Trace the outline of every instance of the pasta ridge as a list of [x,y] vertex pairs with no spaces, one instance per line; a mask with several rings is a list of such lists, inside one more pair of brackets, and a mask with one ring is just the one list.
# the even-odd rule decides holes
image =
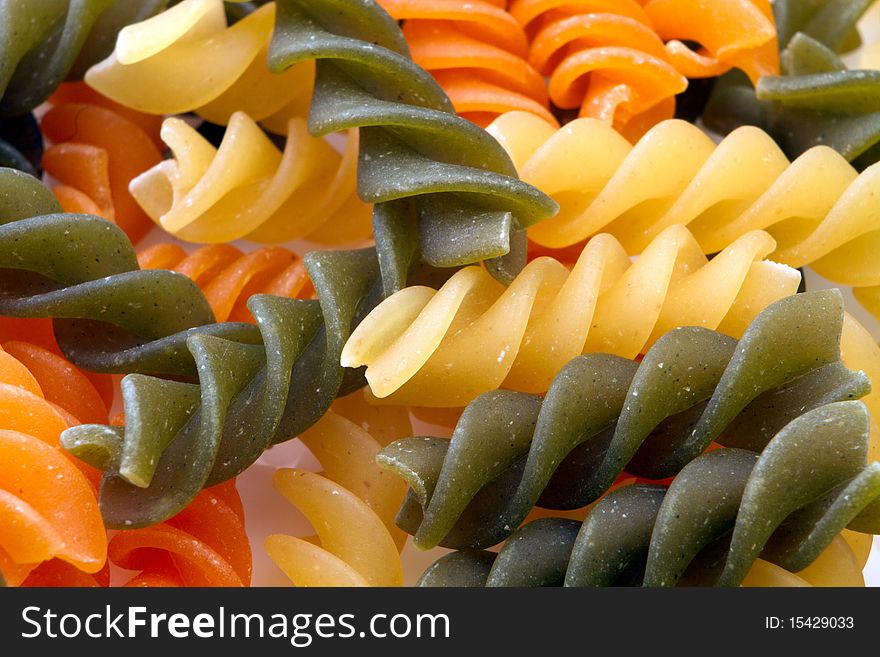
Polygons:
[[[636,476],[655,481],[673,476],[713,443],[760,452],[787,423],[818,406],[865,397],[872,388],[865,371],[852,372],[841,362],[840,341],[844,324],[842,296],[835,290],[799,294],[777,301],[757,316],[740,340],[697,326],[676,328],[664,334],[639,362],[607,354],[590,354],[573,359],[560,371],[544,397],[509,391],[487,392],[468,405],[449,440],[417,436],[393,443],[379,454],[379,462],[406,480],[410,489],[397,523],[414,537],[418,547],[486,548],[505,538],[520,525],[536,504],[545,508],[576,509],[596,501],[622,477]],[[864,460],[876,454],[876,438],[869,441],[865,430]],[[865,425],[870,416],[861,404]]]
[[362,242],[371,236],[372,209],[358,198],[355,190],[358,147],[357,131],[349,133],[344,153],[340,155],[325,140],[311,137],[303,119],[291,118],[286,131],[287,141],[282,154],[247,113],[236,111],[231,118],[218,150],[181,118],[168,118],[162,125],[162,138],[175,155],[174,159],[161,161],[131,179],[129,190],[152,220],[168,232],[183,240],[202,243],[221,243],[244,238],[261,243],[279,243],[299,238],[331,245]]
[[246,254],[230,244],[204,246],[189,254],[176,244],[168,243],[159,243],[138,252],[138,262],[141,269],[168,269],[184,274],[193,280],[203,292],[218,322],[257,322],[246,306],[248,299],[255,294],[267,294],[288,298],[308,298],[311,288],[303,261],[295,253],[280,247],[264,247]]
[[[339,0],[283,0],[263,6],[221,33],[231,39],[259,20],[263,26],[251,49],[268,47],[268,69],[260,57],[255,65],[273,90],[278,76],[291,76],[304,67],[316,68],[314,93],[304,95],[309,102],[308,128],[314,138],[359,127],[358,195],[366,203],[375,203],[373,227],[387,291],[403,288],[410,265],[420,257],[431,266],[449,267],[487,260],[495,276],[508,281],[525,264],[525,228],[555,212],[555,204],[537,190],[519,181],[506,153],[482,129],[456,115],[448,98],[430,75],[411,61],[400,27],[374,2],[350,3]],[[225,22],[221,0],[186,0],[158,17],[121,32],[114,57],[88,71],[87,82],[116,101],[134,105],[134,99],[122,98],[121,93],[151,94],[162,104],[170,97],[182,101],[178,88],[198,90],[199,84],[185,84],[181,77],[189,69],[177,65],[182,58],[171,51],[176,45],[191,50],[202,38],[200,24],[191,17],[216,15],[217,26]],[[216,55],[237,71],[252,61],[231,47]],[[214,88],[214,82],[205,78],[202,65],[194,60],[194,80]],[[151,108],[153,112],[185,109],[161,106]],[[459,231],[467,226],[469,239],[460,239]],[[216,36],[211,43],[215,49],[225,41]],[[177,218],[184,225],[197,217]]]
[[[856,287],[856,296],[876,313],[880,272],[872,255],[880,243],[880,220],[870,200],[880,184],[880,167],[871,166],[860,174],[839,154],[827,146],[813,147],[791,163],[769,135],[756,127],[740,127],[716,145],[696,126],[676,119],[658,124],[633,147],[605,125],[594,121],[576,121],[555,132],[528,114],[507,114],[488,129],[511,151],[523,178],[557,199],[562,209],[557,216],[529,230],[529,239],[552,249],[572,245],[602,230],[614,234],[630,254],[641,253],[658,233],[674,223],[688,225],[705,253],[716,253],[749,230],[766,230],[777,240],[777,248],[767,257],[796,268],[808,265],[833,282]],[[567,169],[565,164],[583,147],[606,155],[589,168]]]
[[[96,497],[96,491],[87,468],[82,470],[60,450],[59,435],[69,427],[81,421],[106,421],[106,409],[101,398],[82,373],[65,360],[39,347],[21,342],[6,342],[0,348],[0,449],[4,465],[0,478],[0,573],[8,585],[30,585],[28,575],[42,566],[60,571],[71,570],[63,583],[68,585],[102,569],[106,561],[107,541]],[[54,568],[58,560],[63,566]]]
[[501,387],[527,392],[545,392],[562,365],[584,352],[604,352],[632,359],[649,348],[662,334],[676,326],[697,325],[739,336],[755,316],[770,303],[796,291],[801,276],[795,270],[762,259],[774,250],[775,242],[767,233],[756,231],[745,234],[710,262],[705,258],[691,233],[682,225],[674,225],[662,232],[633,264],[616,238],[603,234],[592,238],[570,270],[552,257],[535,258],[506,289],[497,284],[483,270],[473,267],[460,270],[438,290],[414,285],[384,300],[354,332],[342,352],[342,364],[348,367],[364,366],[372,394],[383,401],[424,406],[463,406],[482,393]]
[[247,306],[259,325],[232,322],[216,323],[207,301],[194,282],[182,274],[165,270],[140,270],[131,244],[116,226],[95,216],[59,214],[54,196],[35,179],[13,170],[1,170],[0,184],[6,204],[0,210],[0,268],[0,314],[15,317],[54,317],[55,335],[62,350],[78,365],[94,371],[127,373],[121,386],[127,426],[80,425],[63,434],[64,447],[104,472],[100,504],[107,526],[133,529],[165,520],[183,509],[205,485],[221,484],[246,468],[271,444],[295,437],[319,419],[337,396],[364,385],[357,371],[345,375],[338,360],[351,328],[382,296],[375,251],[314,252],[305,257],[306,270],[316,292],[317,300],[288,299],[264,294],[251,297]]
[[380,468],[375,461],[375,455],[391,440],[413,433],[408,414],[402,407],[370,408],[357,393],[344,400],[340,400],[317,424],[299,436],[322,465],[322,474],[290,469],[277,470],[273,481],[276,489],[307,517],[318,533],[318,541],[277,534],[271,535],[265,543],[270,556],[297,586],[399,586],[403,583],[400,555],[406,536],[394,523],[394,516],[404,497],[406,486],[401,480]]
[[[460,585],[463,578],[471,585],[502,586],[602,586],[629,584],[648,586],[702,585],[737,586],[768,578],[768,564],[773,564],[797,583],[797,574],[814,564],[812,575],[821,577],[821,570],[838,569],[837,577],[860,587],[865,584],[842,532],[848,527],[872,535],[880,530],[880,463],[865,464],[868,428],[866,408],[859,402],[842,401],[815,408],[784,426],[760,453],[741,449],[718,449],[695,458],[667,485],[637,484],[621,487],[605,496],[592,508],[583,522],[553,518],[539,519],[520,528],[506,541],[497,555],[480,551],[459,552],[442,558],[424,573],[421,585]],[[817,454],[829,446],[847,451],[846,465],[819,461]]]
[[472,2],[461,0],[380,0],[380,4],[395,20],[404,20],[403,33],[412,52],[413,60],[435,76],[461,116],[484,127],[500,114],[514,110],[529,111],[552,123],[557,122],[547,107],[549,103],[545,81],[527,61],[527,39],[521,26],[506,10],[506,2],[479,0]]

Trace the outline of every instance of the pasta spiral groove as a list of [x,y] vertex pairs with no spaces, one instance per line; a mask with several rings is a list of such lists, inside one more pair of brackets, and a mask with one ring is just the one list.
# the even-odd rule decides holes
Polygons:
[[[319,300],[301,300],[262,295],[253,296],[247,305],[259,324],[215,323],[208,303],[195,284],[184,275],[164,270],[140,271],[131,244],[114,225],[93,216],[58,214],[55,199],[38,181],[8,169],[0,172],[5,207],[0,208],[0,267],[5,267],[0,289],[0,314],[21,317],[54,317],[58,342],[75,363],[93,370],[132,373],[122,381],[126,428],[84,425],[65,432],[64,446],[105,472],[100,504],[108,527],[134,528],[165,520],[183,509],[203,486],[224,482],[251,464],[270,444],[292,438],[319,419],[338,394],[363,385],[356,372],[345,377],[338,359],[350,329],[381,297],[375,251],[318,252],[307,255],[305,264]],[[150,375],[183,377],[198,384],[160,379]]]
[[[390,292],[404,286],[408,269],[419,254],[430,266],[449,267],[487,260],[494,275],[508,281],[525,264],[525,228],[555,212],[555,204],[537,190],[519,181],[507,155],[482,129],[455,115],[451,103],[431,76],[412,62],[398,25],[374,2],[351,3],[340,0],[283,0],[265,5],[221,34],[232,39],[258,18],[265,23],[248,52],[268,46],[269,71],[259,62],[260,72],[273,89],[278,75],[289,76],[316,61],[315,90],[311,97],[308,126],[313,137],[360,127],[357,192],[365,203],[374,203],[374,230],[386,289]],[[184,107],[148,106],[122,93],[146,94],[165,104],[166,97],[184,101],[179,88],[215,90],[216,80],[202,76],[206,56],[215,67],[211,48],[199,50],[193,58],[182,58],[176,47],[189,49],[202,38],[198,21],[193,16],[223,13],[221,0],[186,0],[160,16],[122,32],[114,57],[89,71],[87,82],[112,99],[148,111],[170,111]],[[235,48],[227,48],[215,56],[236,71],[248,66],[252,55],[242,58]],[[191,61],[195,71],[177,65],[180,60]],[[215,48],[225,41],[218,36],[211,41]]]
[[411,490],[397,520],[400,526],[414,535],[417,545],[478,548],[490,546],[509,535],[535,506],[570,509],[588,505],[606,492],[623,472],[654,480],[673,476],[716,441],[723,445],[761,451],[782,427],[808,410],[828,403],[864,397],[871,389],[866,373],[849,371],[840,360],[840,339],[844,318],[841,293],[834,290],[795,295],[773,303],[753,321],[740,341],[702,327],[676,328],[662,336],[639,363],[607,354],[580,355],[561,369],[544,398],[505,390],[483,394],[466,408],[450,440],[416,437],[394,443],[379,454],[379,463],[405,478]]
[[526,60],[528,47],[526,36],[519,24],[505,9],[506,2],[479,0],[472,2],[457,0],[380,0],[380,4],[393,18],[404,21],[403,33],[412,52],[413,61],[433,74],[461,116],[481,126],[487,125],[498,115],[514,110],[529,111],[555,124],[555,119],[548,109],[548,97],[544,80]]
[[633,264],[620,244],[610,235],[599,235],[589,242],[570,271],[556,260],[544,256],[532,261],[507,289],[500,286],[478,268],[462,269],[437,291],[414,285],[384,300],[353,333],[341,356],[345,366],[367,366],[366,376],[373,394],[389,402],[426,406],[463,406],[483,392],[502,387],[528,392],[544,392],[560,368],[573,357],[585,352],[603,352],[634,359],[674,326],[697,325],[738,335],[762,309],[772,302],[796,291],[801,276],[790,268],[761,260],[774,249],[774,240],[761,230],[746,234],[709,262],[684,226],[673,225],[660,234]]
[[19,342],[9,342],[0,347],[0,451],[4,465],[0,474],[0,572],[8,585],[20,585],[33,569],[55,558],[73,567],[65,583],[70,584],[79,574],[99,572],[106,560],[107,542],[92,481],[61,451],[58,439],[62,431],[80,421],[106,421],[106,409],[100,397],[83,374],[62,358],[35,346]]
[[[799,572],[817,560],[847,526],[870,535],[880,532],[880,463],[865,464],[868,428],[866,408],[859,402],[837,402],[811,410],[783,427],[760,454],[743,449],[720,449],[698,456],[675,477],[670,486],[637,484],[614,490],[596,504],[582,524],[572,520],[541,519],[522,527],[509,538],[496,558],[490,553],[461,553],[441,559],[424,574],[422,582],[427,585],[449,585],[464,576],[490,586],[605,586],[619,584],[672,587],[678,583],[740,586],[760,556],[790,572]],[[846,451],[847,455],[841,462],[822,461],[826,449]]]
[[[768,134],[755,127],[738,128],[717,145],[694,125],[676,119],[658,124],[633,147],[605,125],[594,121],[576,121],[557,131],[528,114],[510,113],[489,128],[513,156],[524,179],[556,198],[562,207],[559,215],[529,230],[529,239],[553,249],[574,244],[601,231],[609,232],[621,241],[628,254],[641,253],[656,235],[672,224],[688,225],[705,253],[717,253],[749,230],[766,230],[777,240],[777,248],[768,257],[796,268],[808,265],[833,282],[857,287],[856,295],[875,311],[870,299],[880,296],[880,273],[874,253],[880,246],[880,220],[871,200],[880,186],[880,167],[871,167],[860,174],[830,147],[814,147],[791,163]],[[588,167],[566,169],[574,153],[583,148],[604,154]]]

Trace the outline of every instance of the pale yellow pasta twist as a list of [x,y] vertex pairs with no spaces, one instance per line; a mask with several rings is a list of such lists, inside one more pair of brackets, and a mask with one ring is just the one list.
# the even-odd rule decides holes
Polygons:
[[362,202],[356,195],[358,140],[356,131],[349,136],[345,152],[341,156],[324,140],[310,137],[304,120],[295,118],[289,121],[284,152],[280,152],[248,114],[234,112],[219,149],[215,148],[198,132],[181,119],[169,118],[162,124],[161,137],[174,153],[174,159],[166,160],[132,180],[129,190],[147,214],[166,231],[182,239],[203,243],[220,243],[245,238],[264,243],[277,243],[303,238],[318,242],[338,244],[360,241],[371,235],[371,206]]
[[394,523],[394,518],[403,501],[406,490],[403,480],[378,467],[375,461],[376,453],[388,442],[412,433],[408,412],[400,407],[368,408],[359,392],[346,399],[340,400],[320,421],[299,437],[322,464],[323,474],[291,469],[278,470],[273,481],[276,489],[305,515],[317,533],[317,537],[301,538],[284,535],[270,535],[266,541],[266,551],[296,586],[402,586],[402,567],[399,553],[407,536]]
[[109,58],[89,69],[85,77],[87,83],[107,97],[128,107],[152,114],[175,114],[193,111],[213,123],[226,124],[235,111],[243,111],[274,132],[284,133],[290,118],[306,116],[311,98],[314,78],[314,62],[307,62],[294,66],[280,74],[272,74],[267,67],[268,50],[275,22],[276,6],[271,2],[228,27],[223,0],[185,0],[179,4],[147,20],[126,27],[120,31],[114,51]]
[[562,206],[558,215],[528,230],[531,240],[553,249],[574,244],[602,231],[616,236],[628,254],[640,254],[657,234],[673,224],[687,224],[705,253],[716,253],[750,230],[767,230],[778,243],[770,258],[794,267],[809,266],[833,282],[856,287],[856,295],[873,313],[880,315],[880,206],[880,164],[859,173],[831,148],[816,146],[791,163],[769,135],[754,127],[739,128],[717,145],[695,125],[675,119],[658,124],[633,146],[603,122],[587,119],[575,120],[559,130],[527,113],[509,113],[496,120],[488,129],[509,151],[523,179],[550,195]]
[[528,392],[543,392],[566,361],[584,352],[606,352],[634,359],[667,331],[677,326],[700,325],[737,337],[765,306],[796,291],[801,277],[796,270],[763,259],[777,246],[770,235],[762,231],[747,232],[709,262],[686,227],[674,224],[657,236],[633,264],[617,239],[604,233],[589,241],[571,271],[554,259],[545,256],[532,261],[507,289],[493,280],[482,268],[471,267],[460,270],[438,291],[414,285],[386,299],[355,330],[342,353],[342,364],[349,367],[367,365],[366,376],[373,394],[390,402],[423,406],[463,406],[483,392],[502,387]]

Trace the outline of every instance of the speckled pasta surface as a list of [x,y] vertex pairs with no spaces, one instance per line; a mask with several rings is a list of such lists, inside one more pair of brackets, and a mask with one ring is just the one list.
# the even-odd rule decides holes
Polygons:
[[574,358],[555,377],[545,397],[504,390],[483,394],[465,408],[450,440],[418,436],[393,443],[379,453],[379,463],[404,478],[411,488],[396,521],[422,547],[486,548],[503,539],[520,525],[534,506],[559,509],[577,509],[593,502],[608,491],[622,473],[657,480],[675,475],[714,442],[760,451],[787,424],[809,410],[834,402],[861,398],[871,390],[866,374],[847,370],[840,361],[840,338],[843,322],[842,296],[836,291],[820,291],[785,298],[769,306],[753,321],[740,340],[700,327],[676,328],[663,335],[639,362],[607,354],[591,354]]
[[428,568],[419,583],[423,586],[519,586],[706,585],[737,586],[745,581],[759,557],[790,572],[799,572],[821,559],[823,569],[834,564],[834,551],[829,548],[844,528],[871,534],[880,532],[880,463],[865,464],[868,440],[868,415],[861,401],[831,402],[807,412],[782,427],[760,453],[732,447],[703,453],[683,468],[669,486],[646,484],[627,485],[610,492],[592,508],[583,523],[563,518],[541,518],[517,529],[497,554],[471,550],[450,553]]
[[[410,265],[421,258],[431,266],[454,267],[486,260],[494,276],[507,282],[525,265],[525,228],[555,213],[556,203],[519,179],[507,154],[491,136],[456,114],[448,97],[429,74],[412,62],[399,26],[378,4],[367,0],[282,0],[264,6],[227,29],[220,0],[187,0],[164,13],[121,34],[114,55],[88,71],[87,83],[120,103],[155,113],[223,107],[218,119],[228,121],[233,109],[250,108],[250,104],[233,104],[230,99],[265,93],[270,96],[290,84],[299,89],[311,84],[310,74],[295,82],[287,79],[304,65],[316,65],[307,126],[314,137],[359,127],[360,133],[357,190],[362,201],[376,204],[373,228],[387,292],[404,287]],[[216,75],[207,78],[202,71],[216,65]],[[268,49],[268,70],[259,64]],[[286,132],[287,120],[278,131]]]
[[880,102],[880,73],[868,64],[857,70],[849,70],[840,55],[861,45],[855,24],[876,0],[777,0],[774,4],[781,54],[782,76],[762,76],[754,87],[740,75],[732,74],[720,81],[702,117],[709,128],[723,133],[743,124],[759,125],[770,132],[790,157],[796,157],[811,147],[820,144],[830,146],[861,169],[880,160]]
[[109,54],[117,34],[125,25],[139,21],[157,13],[165,7],[167,0],[1,0],[0,11],[3,19],[0,25],[0,116],[16,116],[25,114],[43,102],[65,78],[80,79],[88,67]]
[[382,295],[374,250],[312,253],[304,260],[318,299],[311,302],[256,294],[247,305],[258,324],[216,323],[207,301],[195,284],[184,275],[164,270],[139,270],[134,251],[122,232],[110,222],[85,215],[61,214],[51,193],[34,179],[16,171],[1,170],[0,177],[0,314],[16,317],[54,317],[57,340],[68,357],[79,365],[96,371],[130,373],[122,381],[126,427],[84,425],[63,434],[62,442],[68,450],[104,471],[100,502],[107,525],[115,527],[145,526],[167,519],[186,505],[203,486],[222,482],[244,470],[270,445],[295,436],[319,420],[338,394],[363,385],[356,371],[347,376],[337,363],[350,329]]

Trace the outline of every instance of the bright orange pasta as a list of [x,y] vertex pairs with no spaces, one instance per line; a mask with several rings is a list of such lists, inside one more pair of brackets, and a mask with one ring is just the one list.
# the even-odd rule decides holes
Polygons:
[[229,587],[250,586],[252,563],[251,550],[245,530],[242,506],[233,479],[223,484],[202,490],[190,505],[166,522],[150,527],[116,533],[109,545],[109,558],[116,566],[141,572],[124,585],[131,587],[181,587],[186,586]]
[[[62,358],[42,348],[19,342],[9,342],[0,347],[0,460],[4,465],[0,470],[0,571],[9,585],[20,585],[42,562],[50,562],[34,578],[34,586],[42,581],[73,585],[84,580],[78,573],[92,574],[100,571],[106,562],[107,540],[96,497],[97,474],[87,466],[73,463],[58,446],[60,432],[80,422],[80,417],[97,422],[106,421],[107,409],[100,395],[82,374]],[[71,567],[52,564],[56,559]]]
[[143,237],[153,224],[128,191],[129,180],[161,161],[160,118],[147,115],[122,107],[104,98],[81,83],[64,85],[50,100],[52,106],[42,120],[41,128],[45,137],[53,143],[43,155],[43,168],[62,184],[53,189],[65,211],[93,214],[117,223],[134,243]]
[[380,4],[395,18],[404,21],[403,31],[411,50],[414,61],[433,74],[451,99],[458,113],[481,126],[487,125],[499,114],[516,109],[531,112],[550,121],[556,122],[548,108],[548,96],[543,78],[526,60],[528,48],[523,29],[506,10],[506,0],[379,0]]
[[211,245],[203,247],[188,255],[180,246],[168,243],[161,243],[143,250],[137,255],[141,269],[170,269],[186,275],[200,286],[213,310],[217,321],[239,321],[255,323],[246,305],[247,301],[253,294],[264,293],[291,298],[308,296],[312,289],[302,260],[290,251],[279,247],[265,247],[247,254],[228,244]]
[[[597,118],[611,123],[628,138],[636,139],[655,123],[674,116],[675,96],[687,88],[687,77],[714,77],[735,66],[745,69],[753,78],[778,71],[774,28],[768,0],[724,0],[708,3],[689,0],[513,0],[509,11],[524,26],[530,42],[529,62],[543,75],[548,76],[550,98],[560,109],[580,109],[580,116]],[[693,51],[683,41],[700,44],[699,50]]]

